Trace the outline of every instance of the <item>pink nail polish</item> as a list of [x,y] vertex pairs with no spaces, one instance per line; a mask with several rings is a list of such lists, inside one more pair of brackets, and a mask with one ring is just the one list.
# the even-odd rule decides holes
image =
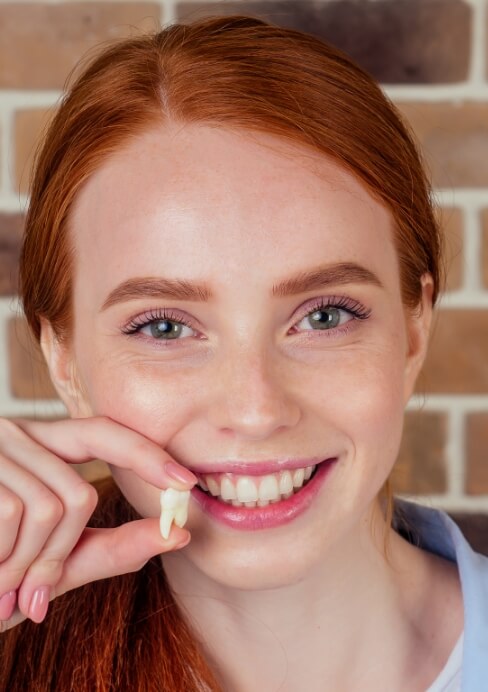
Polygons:
[[45,618],[48,608],[49,603],[50,587],[44,586],[34,590],[29,606],[28,617],[36,623],[40,623]]
[[4,620],[8,620],[12,615],[15,609],[16,603],[16,591],[12,590],[4,594],[0,598],[0,621]]
[[191,471],[170,461],[166,463],[165,468],[166,473],[171,477],[180,482],[186,485],[195,485],[198,479],[196,477]]

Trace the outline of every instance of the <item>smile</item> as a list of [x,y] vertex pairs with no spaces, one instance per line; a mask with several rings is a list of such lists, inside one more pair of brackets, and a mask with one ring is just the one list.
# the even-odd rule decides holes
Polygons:
[[235,529],[246,530],[256,530],[277,527],[293,520],[308,509],[319,492],[338,460],[335,456],[312,466],[293,469],[283,469],[277,472],[263,476],[250,476],[227,473],[221,474],[197,474],[199,481],[191,490],[191,496],[197,507],[213,520]]
[[238,507],[242,506],[251,507],[264,507],[271,503],[276,503],[289,498],[307,484],[317,469],[317,465],[291,470],[286,469],[276,473],[260,476],[239,475],[230,473],[218,474],[208,474],[199,476],[198,486],[205,492],[223,502]]

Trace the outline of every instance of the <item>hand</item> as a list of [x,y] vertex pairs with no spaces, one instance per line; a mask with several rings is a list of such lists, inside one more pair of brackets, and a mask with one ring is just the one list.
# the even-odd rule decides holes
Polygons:
[[[140,569],[152,556],[182,547],[190,541],[188,530],[173,526],[168,541],[161,537],[158,518],[146,518],[108,529],[86,528],[87,523],[97,504],[98,496],[93,486],[84,480],[69,464],[101,459],[117,467],[130,469],[147,482],[161,489],[169,488],[188,489],[196,483],[194,475],[176,462],[158,445],[132,430],[105,417],[95,417],[47,422],[0,418],[0,632],[18,624],[28,617],[35,622],[43,621],[50,600],[86,583]],[[171,474],[175,471],[189,480],[184,483]]]

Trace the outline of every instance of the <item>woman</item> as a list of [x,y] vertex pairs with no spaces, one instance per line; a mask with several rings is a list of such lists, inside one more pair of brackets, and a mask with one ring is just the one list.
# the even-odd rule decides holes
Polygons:
[[[433,307],[441,286],[440,238],[418,154],[399,116],[374,82],[345,56],[316,38],[241,15],[170,26],[159,34],[119,42],[88,65],[64,99],[38,156],[22,254],[22,297],[27,318],[42,347],[54,383],[71,419],[54,423],[3,421],[0,488],[4,507],[0,605],[4,625],[1,682],[7,690],[309,690],[481,690],[488,607],[488,560],[474,553],[445,513],[391,500],[387,482],[399,448],[404,411],[426,353]],[[167,541],[158,533],[159,493],[165,488],[192,489],[187,527],[173,526]],[[68,464],[101,457],[109,463],[115,482],[102,483],[95,515],[96,494]]]

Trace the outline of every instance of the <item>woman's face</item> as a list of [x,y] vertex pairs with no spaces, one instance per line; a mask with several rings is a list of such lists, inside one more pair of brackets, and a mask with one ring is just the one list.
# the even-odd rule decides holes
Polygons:
[[[391,215],[347,172],[323,156],[274,137],[202,126],[170,127],[148,131],[104,163],[80,192],[72,215],[70,231],[75,249],[73,341],[63,355],[78,389],[74,396],[64,396],[72,416],[105,415],[155,440],[180,463],[198,471],[208,464],[294,459],[337,459],[311,505],[290,523],[254,531],[235,529],[210,518],[192,499],[187,526],[193,537],[189,545],[172,557],[218,581],[239,588],[262,588],[297,582],[338,543],[358,535],[395,460],[401,436],[403,410],[421,364],[430,311],[427,306],[423,317],[407,317],[402,305]],[[112,469],[122,492],[143,516],[159,516],[159,491],[129,471]],[[171,297],[163,280],[201,286],[200,294]],[[306,285],[300,279],[311,272],[315,279]],[[286,282],[287,291],[275,289]]]

